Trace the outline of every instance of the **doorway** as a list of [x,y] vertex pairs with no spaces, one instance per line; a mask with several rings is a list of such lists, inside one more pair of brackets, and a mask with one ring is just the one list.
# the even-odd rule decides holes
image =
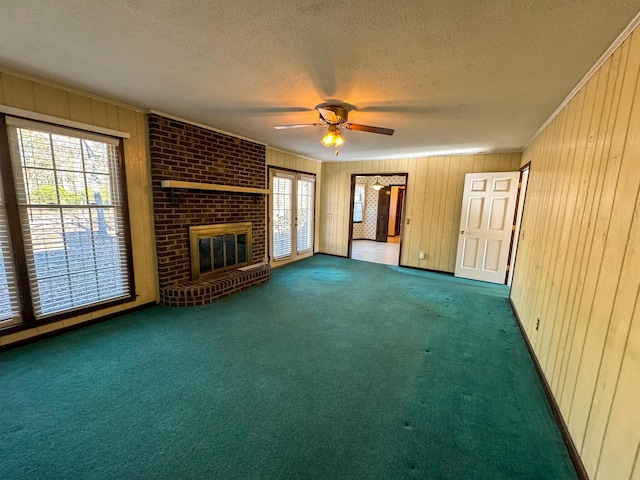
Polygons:
[[351,180],[351,207],[348,256],[353,259],[399,266],[403,229],[403,217],[406,194],[407,178],[406,172],[396,174],[353,174]]

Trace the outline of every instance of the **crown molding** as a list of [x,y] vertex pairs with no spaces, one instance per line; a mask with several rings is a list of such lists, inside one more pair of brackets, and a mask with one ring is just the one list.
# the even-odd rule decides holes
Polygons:
[[71,93],[89,98],[116,106],[134,111],[138,113],[145,113],[144,109],[109,98],[105,97],[65,85],[51,81],[32,75],[26,74],[0,66],[0,73],[2,73],[37,83]]
[[268,145],[266,143],[253,139],[222,130],[212,127],[208,125],[186,119],[170,114],[156,110],[152,109],[147,109],[145,113],[159,115],[167,118],[198,127],[211,131],[247,141],[261,145],[266,146]]
[[538,137],[544,130],[578,93],[609,58],[632,33],[640,23],[640,12],[639,12],[602,55],[568,95],[536,132],[526,144],[522,150],[524,152]]

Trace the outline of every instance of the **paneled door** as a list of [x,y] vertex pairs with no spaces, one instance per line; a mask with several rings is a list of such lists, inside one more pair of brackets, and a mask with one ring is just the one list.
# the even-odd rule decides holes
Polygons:
[[275,265],[297,260],[308,256],[313,255],[314,233],[315,176],[302,173],[270,169],[270,176],[271,193],[270,198],[270,213],[269,218],[271,238],[271,263]]
[[378,195],[377,226],[376,224],[376,242],[387,242],[390,207],[391,193],[391,186],[386,186],[379,190]]
[[506,270],[509,254],[520,172],[501,172],[499,173],[474,173],[465,175],[465,181],[456,261],[455,276],[495,283],[504,284],[506,280]]

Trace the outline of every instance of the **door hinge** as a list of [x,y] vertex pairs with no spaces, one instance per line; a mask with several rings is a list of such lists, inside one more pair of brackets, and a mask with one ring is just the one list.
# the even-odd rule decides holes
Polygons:
[[507,265],[506,267],[506,271],[510,271],[510,265]]
[[516,225],[512,225],[512,231],[515,231],[516,229]]

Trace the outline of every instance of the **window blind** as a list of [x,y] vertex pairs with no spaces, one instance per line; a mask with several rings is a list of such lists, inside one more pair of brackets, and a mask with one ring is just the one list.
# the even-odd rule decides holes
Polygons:
[[279,173],[273,176],[273,190],[272,194],[273,210],[272,214],[273,222],[273,255],[276,260],[291,256],[293,245],[292,237],[293,203],[293,176],[288,176]]
[[297,251],[300,253],[313,249],[314,213],[314,181],[313,177],[308,177],[300,175],[298,179],[297,184],[298,189],[297,204]]
[[4,325],[6,323],[20,320],[20,314],[18,296],[18,290],[13,261],[8,228],[8,224],[5,210],[4,195],[1,181],[0,183],[0,323]]
[[29,277],[33,298],[34,313],[37,318],[130,296],[126,247],[123,203],[119,163],[119,141],[109,137],[7,117],[8,132]]

